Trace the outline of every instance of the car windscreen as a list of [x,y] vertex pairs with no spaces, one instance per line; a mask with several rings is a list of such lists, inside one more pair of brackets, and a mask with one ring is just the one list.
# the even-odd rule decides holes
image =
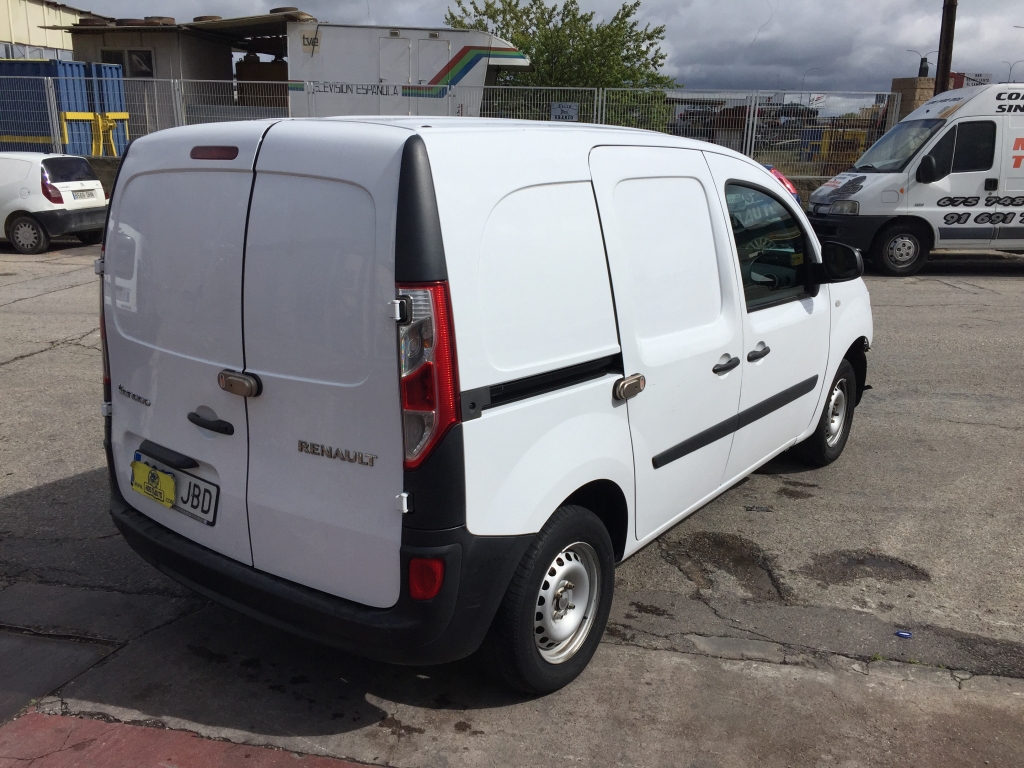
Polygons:
[[57,157],[42,160],[42,165],[47,174],[48,181],[54,184],[63,182],[86,181],[98,180],[90,164],[84,158],[76,157]]
[[927,119],[901,122],[888,132],[865,152],[853,167],[853,170],[860,172],[898,172],[903,170],[916,153],[947,121],[939,119]]

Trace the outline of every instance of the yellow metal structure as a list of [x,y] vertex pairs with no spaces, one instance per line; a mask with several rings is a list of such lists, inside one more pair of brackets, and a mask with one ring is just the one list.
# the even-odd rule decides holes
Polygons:
[[92,156],[103,156],[105,146],[109,148],[109,156],[118,156],[117,150],[113,135],[118,120],[124,121],[125,135],[126,141],[130,140],[127,124],[130,116],[128,112],[108,112],[104,113],[82,112],[62,112],[60,116],[61,142],[66,146],[69,142],[67,127],[68,121],[88,121],[92,127]]

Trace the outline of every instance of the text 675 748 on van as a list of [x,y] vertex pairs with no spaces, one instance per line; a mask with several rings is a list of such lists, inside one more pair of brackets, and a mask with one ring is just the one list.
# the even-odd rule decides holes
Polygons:
[[864,385],[873,322],[858,250],[817,240],[789,194],[767,170],[730,150],[668,136],[620,129],[467,119],[355,118],[224,123],[162,131],[132,144],[114,186],[102,264],[107,446],[114,520],[127,541],[154,566],[195,590],[259,619],[373,658],[413,665],[463,658],[486,645],[503,678],[524,691],[549,692],[571,681],[589,662],[604,629],[613,595],[615,565],[778,453],[797,444],[807,460],[823,466],[842,453]]

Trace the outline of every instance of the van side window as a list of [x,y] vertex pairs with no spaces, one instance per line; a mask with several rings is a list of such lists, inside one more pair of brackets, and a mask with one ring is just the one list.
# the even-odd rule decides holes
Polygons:
[[990,170],[992,166],[995,152],[996,126],[995,121],[977,121],[960,123],[957,129],[956,145],[952,165],[952,173]]
[[741,271],[747,311],[754,311],[807,295],[807,262],[809,251],[806,237],[794,216],[774,197],[757,189],[736,184],[727,184],[726,198]]
[[956,143],[958,126],[954,125],[945,133],[928,153],[935,159],[936,169],[936,180],[939,180],[949,175],[952,169],[954,147]]

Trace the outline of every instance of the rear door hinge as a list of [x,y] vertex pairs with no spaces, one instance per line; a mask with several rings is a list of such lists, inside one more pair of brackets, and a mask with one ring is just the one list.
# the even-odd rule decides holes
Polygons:
[[391,318],[403,325],[411,322],[412,314],[412,299],[408,296],[399,296],[398,298],[388,302]]
[[100,275],[104,274],[104,270],[105,264],[103,259],[95,259],[94,262],[94,272],[96,275]]
[[107,417],[112,415],[112,403],[108,401],[105,401],[101,403],[100,413],[102,417]]
[[412,498],[408,492],[402,492],[396,496],[397,506],[398,510],[403,514],[408,514],[413,511]]

